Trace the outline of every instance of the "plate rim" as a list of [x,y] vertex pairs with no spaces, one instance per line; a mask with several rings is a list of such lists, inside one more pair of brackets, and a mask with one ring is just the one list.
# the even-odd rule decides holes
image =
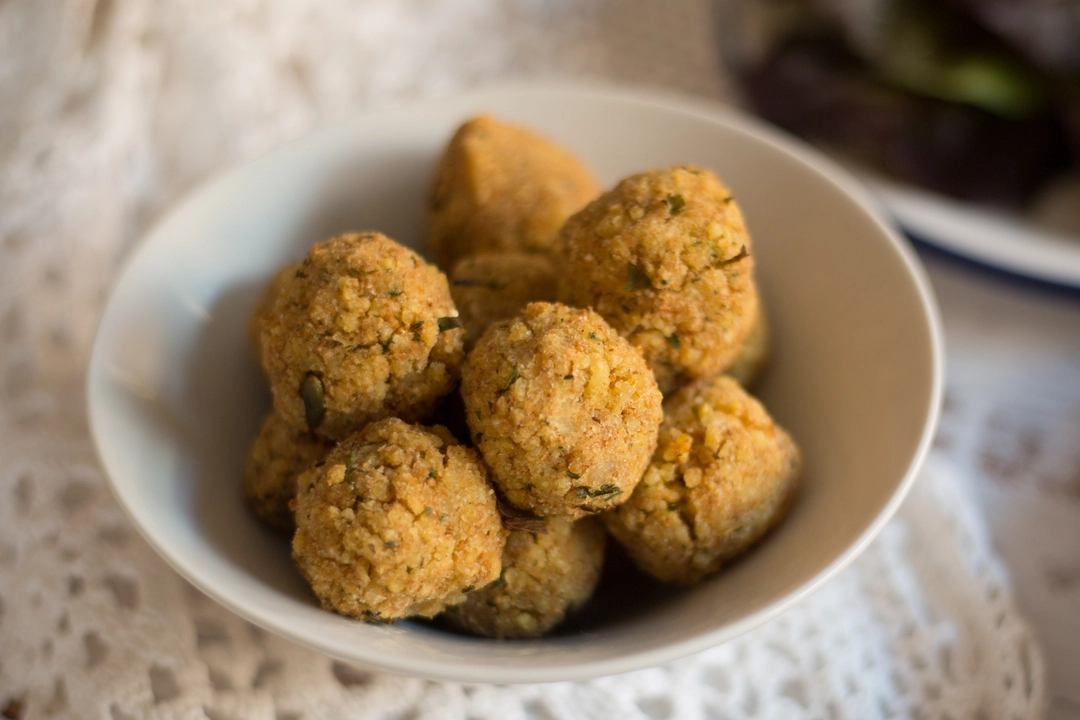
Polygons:
[[914,186],[898,182],[860,168],[854,174],[876,195],[887,214],[893,216],[903,229],[924,243],[964,259],[1024,278],[1073,289],[1080,289],[1080,238],[1040,228],[1025,220],[1023,216],[992,208],[966,205],[960,201]]

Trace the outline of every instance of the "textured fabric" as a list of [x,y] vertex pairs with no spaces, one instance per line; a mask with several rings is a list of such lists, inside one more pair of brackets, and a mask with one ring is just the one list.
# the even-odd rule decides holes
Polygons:
[[373,674],[344,666],[257,630],[189,587],[140,539],[111,497],[95,459],[84,420],[83,376],[92,334],[106,294],[130,245],[164,209],[206,174],[365,107],[499,79],[555,75],[633,80],[722,98],[727,86],[716,62],[707,3],[695,1],[387,0],[370,2],[282,0],[8,0],[0,9],[0,290],[0,711],[28,718],[275,720],[306,718],[514,719],[625,718],[1038,718],[1045,696],[1042,663],[960,477],[943,467],[929,467],[898,516],[855,564],[798,607],[736,641],[670,665],[586,683],[515,687],[455,685]]

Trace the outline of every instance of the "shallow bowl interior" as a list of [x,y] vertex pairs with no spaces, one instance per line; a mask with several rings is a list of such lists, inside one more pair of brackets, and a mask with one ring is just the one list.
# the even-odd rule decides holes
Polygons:
[[[88,382],[90,416],[96,444],[117,496],[152,546],[190,581],[223,604],[262,627],[333,656],[375,668],[435,678],[491,682],[524,682],[577,679],[655,664],[725,641],[781,612],[830,577],[865,546],[897,506],[925,451],[935,421],[941,378],[939,338],[932,300],[913,256],[878,218],[861,190],[819,155],[741,116],[696,103],[611,89],[532,87],[490,91],[377,112],[314,134],[208,182],[160,222],[134,254],[109,301],[94,348]],[[748,556],[695,588],[666,593],[646,584],[623,590],[621,608],[594,614],[556,638],[500,643],[454,635],[424,624],[366,625],[320,610],[291,563],[286,543],[262,528],[242,506],[238,482],[246,452],[270,400],[248,350],[245,325],[264,283],[283,262],[301,258],[312,243],[346,230],[377,229],[405,243],[419,247],[428,184],[437,155],[459,122],[483,110],[527,124],[573,148],[608,184],[639,170],[688,161],[720,173],[742,206],[754,239],[760,281],[774,331],[773,363],[758,391],[770,410],[801,444],[805,458],[804,487],[787,521]]]

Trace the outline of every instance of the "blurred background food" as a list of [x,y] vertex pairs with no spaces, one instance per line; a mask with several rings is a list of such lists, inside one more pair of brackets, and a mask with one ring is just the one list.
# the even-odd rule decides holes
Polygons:
[[1080,170],[1080,0],[738,0],[716,3],[720,45],[746,102],[760,115],[797,134],[841,152],[890,175],[963,200],[1021,209],[1049,192]]

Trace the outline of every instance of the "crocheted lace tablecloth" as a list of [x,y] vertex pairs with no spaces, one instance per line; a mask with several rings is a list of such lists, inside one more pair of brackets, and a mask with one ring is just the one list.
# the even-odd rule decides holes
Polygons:
[[683,718],[1037,718],[1046,694],[1042,658],[1013,602],[1006,574],[993,551],[963,477],[933,459],[897,516],[854,564],[810,598],[776,620],[725,645],[662,667],[587,682],[532,686],[467,686],[374,674],[342,665],[258,630],[201,595],[167,567],[139,537],[114,502],[95,460],[86,427],[82,380],[93,330],[118,264],[149,223],[198,179],[328,121],[388,100],[444,93],[489,80],[544,75],[604,77],[723,97],[726,85],[714,51],[708,3],[595,0],[334,1],[271,0],[34,0],[0,5],[0,218],[0,716],[30,718],[276,720],[311,718],[488,719]]

